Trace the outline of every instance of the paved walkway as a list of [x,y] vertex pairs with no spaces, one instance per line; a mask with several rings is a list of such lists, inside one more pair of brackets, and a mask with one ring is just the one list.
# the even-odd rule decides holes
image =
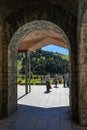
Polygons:
[[63,88],[60,84],[58,88],[53,87],[51,91],[52,92],[46,93],[45,91],[46,87],[44,86],[32,86],[32,92],[27,95],[24,95],[24,90],[25,90],[24,86],[19,86],[18,89],[18,110],[8,118],[6,118],[2,120],[0,120],[0,130],[87,130],[87,127],[82,127],[75,123],[70,120],[69,105],[69,89],[67,88]]

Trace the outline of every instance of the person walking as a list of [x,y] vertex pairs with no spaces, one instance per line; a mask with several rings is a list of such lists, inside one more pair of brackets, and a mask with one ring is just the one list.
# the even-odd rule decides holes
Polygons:
[[57,73],[54,77],[55,88],[56,87],[57,89],[58,80],[58,76]]
[[46,88],[47,92],[49,92],[50,82],[50,76],[49,73],[46,77]]
[[71,73],[67,72],[67,87],[70,87],[70,74]]
[[67,77],[66,71],[63,75],[63,87],[66,87]]

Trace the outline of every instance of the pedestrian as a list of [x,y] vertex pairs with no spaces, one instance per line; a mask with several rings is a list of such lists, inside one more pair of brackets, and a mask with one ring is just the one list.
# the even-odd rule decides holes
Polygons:
[[66,87],[67,81],[67,76],[66,71],[63,75],[63,87]]
[[50,87],[49,89],[50,85],[50,77],[49,73],[46,77],[46,89],[48,93],[49,91]]
[[58,76],[57,73],[54,77],[54,81],[55,87],[57,87],[58,81]]
[[68,71],[67,76],[67,87],[70,87],[70,73]]

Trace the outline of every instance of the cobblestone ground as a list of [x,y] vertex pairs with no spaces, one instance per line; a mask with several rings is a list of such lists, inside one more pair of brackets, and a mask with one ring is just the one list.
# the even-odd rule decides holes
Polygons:
[[2,120],[0,120],[0,130],[87,130],[87,127],[83,127],[74,122],[70,119],[69,106],[69,88],[63,88],[63,85],[59,85],[58,88],[55,88],[55,86],[52,86],[52,88],[48,94],[46,91],[46,87],[44,86],[31,86],[31,90],[32,90],[30,94],[25,95],[25,87],[23,86],[18,86],[18,110],[12,114],[9,118],[5,118]]

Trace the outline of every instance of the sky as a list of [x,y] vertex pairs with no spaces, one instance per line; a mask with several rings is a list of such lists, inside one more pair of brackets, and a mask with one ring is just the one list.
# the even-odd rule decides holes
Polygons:
[[57,52],[62,54],[69,55],[69,53],[68,49],[63,48],[55,45],[50,45],[46,46],[40,49],[51,52]]

